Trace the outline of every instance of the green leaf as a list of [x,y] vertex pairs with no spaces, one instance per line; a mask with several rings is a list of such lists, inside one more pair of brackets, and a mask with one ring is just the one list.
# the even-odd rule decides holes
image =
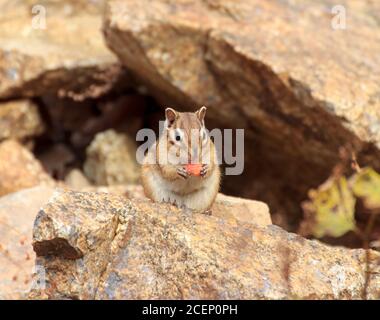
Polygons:
[[376,171],[371,168],[365,168],[352,177],[352,189],[355,195],[356,196],[363,199],[364,204],[366,208],[371,209],[380,209],[380,175]]
[[355,229],[355,224],[354,213],[356,200],[352,194],[345,177],[344,177],[330,179],[317,190],[314,190],[310,192],[311,201],[308,206],[313,212],[313,222],[311,227],[311,231],[314,236],[318,238],[325,236],[339,237],[350,231]]

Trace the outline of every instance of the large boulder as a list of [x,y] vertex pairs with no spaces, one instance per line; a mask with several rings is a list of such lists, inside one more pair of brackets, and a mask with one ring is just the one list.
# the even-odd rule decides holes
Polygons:
[[[245,176],[225,177],[224,190],[271,203],[275,220],[276,213],[284,210],[295,215],[289,222],[291,228],[301,215],[299,204],[306,196],[308,188],[318,185],[327,178],[332,168],[339,160],[339,148],[347,146],[357,153],[360,164],[373,166],[380,170],[380,97],[379,93],[380,73],[380,52],[379,1],[339,1],[346,11],[347,29],[334,29],[332,9],[337,3],[332,0],[313,2],[306,0],[295,1],[227,0],[214,1],[160,0],[155,1],[113,0],[108,3],[104,28],[107,44],[118,56],[121,62],[163,103],[190,110],[205,104],[208,108],[208,126],[245,128],[245,155],[246,167]],[[235,190],[238,184],[244,185],[241,191]]]
[[[315,240],[311,241],[285,231],[278,227],[256,219],[252,210],[250,222],[236,219],[205,215],[181,210],[170,205],[157,204],[144,200],[131,200],[109,193],[62,191],[56,193],[40,211],[34,224],[33,246],[37,256],[37,266],[44,271],[40,283],[30,294],[30,298],[71,299],[272,299],[299,298],[314,299],[361,298],[365,284],[365,251],[327,246]],[[367,289],[369,298],[379,297],[380,281],[378,261],[380,254],[370,251],[372,275]]]
[[[303,124],[311,130],[314,123],[314,136],[310,132],[311,139],[323,141],[323,137],[318,137],[318,132],[337,116],[346,119],[340,123],[363,140],[374,140],[380,147],[380,98],[378,94],[378,84],[380,80],[380,66],[378,53],[380,49],[379,28],[377,20],[380,4],[369,0],[358,3],[346,0],[341,2],[349,16],[348,29],[339,31],[333,29],[331,11],[337,2],[326,0],[310,5],[308,1],[273,1],[266,3],[259,0],[217,1],[153,1],[114,0],[109,2],[105,26],[106,41],[125,65],[165,94],[170,94],[177,100],[192,102],[188,107],[204,104],[215,107],[212,113],[215,117],[226,117],[226,124],[232,120],[242,120],[243,115],[248,116],[248,120],[258,119],[262,122],[277,110],[279,119],[271,119],[268,125],[286,127],[282,122],[293,120],[289,127]],[[340,135],[346,131],[338,131],[333,137],[332,145],[347,138]],[[306,128],[300,128],[300,133],[305,133]],[[359,41],[365,35],[367,42]],[[245,125],[246,121],[233,122]],[[326,115],[326,120],[316,117]],[[371,43],[371,47],[367,48],[366,43]],[[297,102],[293,107],[289,102]],[[355,48],[350,45],[357,42]],[[347,30],[355,29],[354,33]]]
[[115,57],[105,45],[101,32],[101,25],[104,1],[75,1],[27,0],[14,2],[1,0],[0,5],[0,98],[24,97],[36,96],[48,93],[52,93],[79,99],[86,97],[96,97],[106,92],[113,83],[119,76],[121,72]]
[[35,254],[32,247],[32,235],[33,223],[40,208],[46,203],[53,193],[53,189],[46,187],[39,186],[34,188],[26,189],[0,198],[0,299],[15,299],[26,298],[33,285],[33,273],[38,272],[35,268]]
[[18,142],[14,140],[6,140],[0,143],[0,196],[39,185],[54,185],[54,181],[45,171],[38,160],[33,155],[31,152]]

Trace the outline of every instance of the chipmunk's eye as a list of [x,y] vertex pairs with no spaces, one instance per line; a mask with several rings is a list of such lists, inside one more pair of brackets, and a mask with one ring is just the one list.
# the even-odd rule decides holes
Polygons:
[[183,134],[181,130],[180,129],[176,129],[174,132],[173,136],[172,136],[174,139],[175,140],[178,142],[182,140]]
[[207,136],[208,138],[206,130],[202,129],[201,132],[202,141],[203,139],[204,141],[207,140]]

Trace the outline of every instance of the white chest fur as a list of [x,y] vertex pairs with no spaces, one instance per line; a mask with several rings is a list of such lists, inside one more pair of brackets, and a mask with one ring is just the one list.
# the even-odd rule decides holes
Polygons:
[[215,184],[218,183],[218,177],[216,171],[210,176],[206,178],[190,177],[185,180],[180,180],[170,181],[165,179],[156,171],[151,171],[149,177],[149,183],[153,188],[155,201],[160,202],[166,202],[197,210],[206,210],[211,201],[213,196],[213,189],[215,189]]

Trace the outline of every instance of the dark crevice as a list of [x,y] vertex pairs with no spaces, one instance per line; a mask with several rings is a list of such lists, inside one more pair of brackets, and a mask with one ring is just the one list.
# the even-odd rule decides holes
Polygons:
[[37,255],[38,256],[53,256],[62,257],[66,259],[73,260],[79,259],[83,257],[82,251],[81,253],[80,250],[73,247],[68,243],[66,239],[60,238],[54,238],[54,239],[42,241],[35,241],[33,244],[33,248]]

